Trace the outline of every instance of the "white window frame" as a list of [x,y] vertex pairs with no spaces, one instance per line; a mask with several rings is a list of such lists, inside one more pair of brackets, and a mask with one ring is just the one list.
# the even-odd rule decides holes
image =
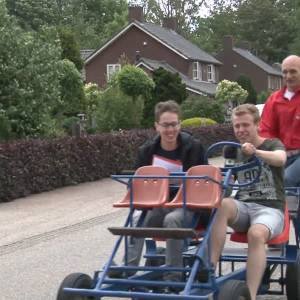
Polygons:
[[268,75],[268,89],[271,90],[272,90],[272,79],[270,75]]
[[281,79],[279,77],[275,76],[270,76],[269,74],[268,79],[268,89],[272,90],[274,90],[272,91],[277,90],[281,88]]
[[213,64],[209,64],[208,66],[207,64],[207,78],[208,82],[214,82],[216,81],[215,66]]
[[279,89],[283,88],[282,87],[282,81],[280,77],[276,77],[276,88],[277,86],[276,90]]
[[192,76],[193,80],[198,80],[198,81],[202,80],[202,72],[200,63],[198,61],[194,61],[192,67]]
[[106,73],[107,77],[107,81],[110,81],[113,75],[117,72],[121,70],[121,64],[107,64],[107,68]]

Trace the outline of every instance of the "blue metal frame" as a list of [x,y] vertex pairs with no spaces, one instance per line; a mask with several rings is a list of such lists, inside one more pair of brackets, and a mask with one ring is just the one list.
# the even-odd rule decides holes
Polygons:
[[[86,289],[64,288],[64,291],[69,294],[88,296],[93,296],[97,299],[103,297],[113,297],[139,299],[179,299],[184,300],[216,299],[221,286],[229,280],[235,279],[240,280],[245,280],[246,274],[246,268],[244,267],[234,270],[234,263],[239,262],[246,262],[247,256],[227,255],[221,256],[220,265],[224,262],[231,262],[233,266],[233,271],[229,274],[223,274],[215,275],[215,270],[211,264],[210,252],[210,239],[212,227],[216,213],[216,209],[213,209],[209,222],[205,230],[205,233],[201,241],[197,246],[194,251],[187,251],[183,253],[184,257],[193,261],[191,267],[188,262],[183,268],[168,267],[164,265],[155,267],[153,266],[128,266],[127,261],[128,237],[120,236],[117,240],[110,256],[102,271],[96,271],[94,277],[94,288],[90,289]],[[133,214],[135,210],[133,204],[132,179],[159,178],[177,178],[182,180],[183,184],[183,208],[186,209],[186,180],[191,178],[196,179],[207,179],[221,185],[223,189],[223,198],[227,189],[231,186],[232,168],[222,168],[223,178],[223,182],[217,182],[212,178],[208,176],[186,176],[185,172],[177,173],[173,173],[168,176],[148,176],[126,175],[116,175],[110,176],[115,180],[127,185],[130,190],[130,204],[129,213],[124,225],[126,227],[141,226],[146,215],[144,210],[136,224],[133,224]],[[299,246],[299,211],[300,207],[298,207],[297,215],[293,223],[295,227],[297,245],[284,245],[284,250],[280,257],[267,257],[267,266],[273,269],[279,266],[283,269],[282,265],[291,264],[295,262]],[[186,280],[182,282],[174,282],[161,280],[161,275],[168,271],[177,271],[186,274]],[[111,266],[112,262],[116,254],[120,247],[123,237],[125,241],[125,265],[121,266]],[[113,279],[107,276],[108,270],[133,271],[139,271],[141,272],[127,278]],[[183,289],[181,294],[157,292],[148,292],[142,291],[144,287],[154,287],[159,288],[170,287]],[[159,258],[164,256],[156,254],[156,246],[154,241],[148,244],[146,256]],[[208,270],[208,280],[206,283],[196,282],[198,272],[203,269]],[[300,188],[294,188],[293,191],[300,200]],[[260,292],[271,294],[276,292],[261,289]],[[228,142],[223,142],[216,145],[218,146],[228,144]],[[271,278],[267,278],[268,282],[272,282]],[[186,246],[190,241],[186,240]]]

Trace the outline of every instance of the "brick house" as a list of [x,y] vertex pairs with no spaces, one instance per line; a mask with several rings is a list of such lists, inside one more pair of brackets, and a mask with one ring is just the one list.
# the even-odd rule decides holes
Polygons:
[[262,91],[273,91],[281,88],[283,83],[282,82],[282,75],[280,68],[271,66],[253,54],[249,50],[249,45],[245,43],[239,47],[234,45],[234,42],[232,36],[225,36],[223,42],[223,50],[216,55],[217,59],[223,63],[220,67],[219,75],[220,80],[227,79],[232,81],[236,81],[239,77],[239,76],[244,75],[251,79],[252,84],[255,89],[258,93]]
[[222,63],[211,55],[200,49],[199,47],[187,40],[176,32],[176,24],[174,19],[165,19],[163,26],[150,23],[143,22],[143,7],[129,7],[129,24],[105,43],[102,47],[95,51],[86,58],[84,67],[85,81],[95,83],[101,87],[105,86],[113,74],[121,68],[122,57],[128,61],[142,68],[150,74],[155,69],[162,67],[173,73],[179,73],[189,93],[200,94],[212,96],[215,94],[216,86],[219,81],[219,70]]

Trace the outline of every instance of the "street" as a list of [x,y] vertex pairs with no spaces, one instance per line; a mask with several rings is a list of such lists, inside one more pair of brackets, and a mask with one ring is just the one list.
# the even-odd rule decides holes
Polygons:
[[[107,227],[114,225],[122,225],[127,213],[127,209],[118,209],[112,208],[112,203],[118,200],[124,195],[125,187],[119,183],[115,182],[110,179],[106,179],[98,181],[64,188],[23,198],[7,203],[0,203],[0,263],[1,267],[0,278],[1,291],[0,300],[55,300],[58,287],[66,275],[73,272],[82,272],[93,275],[94,270],[101,269],[111,252],[115,237],[108,232]],[[273,297],[258,297],[258,299],[274,299],[283,300],[287,298],[271,296]]]

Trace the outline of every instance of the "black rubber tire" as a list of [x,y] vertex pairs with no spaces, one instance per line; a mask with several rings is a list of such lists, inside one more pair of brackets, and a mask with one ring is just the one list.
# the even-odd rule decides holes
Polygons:
[[220,289],[220,291],[218,295],[218,300],[251,300],[249,289],[244,281],[234,280],[228,280]]
[[72,273],[65,277],[65,278],[61,284],[58,291],[56,300],[89,300],[96,299],[93,297],[89,297],[73,295],[72,294],[64,293],[63,289],[67,287],[72,288],[83,288],[88,289],[92,288],[92,280],[90,276],[86,274],[82,273]]
[[[147,258],[145,262],[145,266],[149,266],[153,267],[160,266],[165,264],[165,258],[154,259],[148,258]],[[156,251],[158,255],[159,254],[165,254],[165,248],[163,247],[157,247]]]
[[293,264],[288,264],[286,270],[286,289],[287,299],[290,300],[300,300],[300,254],[298,251],[297,255],[296,260]]

